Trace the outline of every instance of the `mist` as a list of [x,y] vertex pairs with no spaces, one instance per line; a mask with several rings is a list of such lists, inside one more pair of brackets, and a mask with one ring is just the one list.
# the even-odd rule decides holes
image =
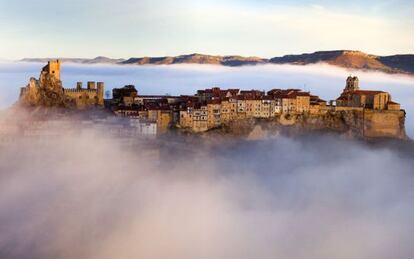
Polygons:
[[[390,92],[394,100],[400,103],[407,112],[406,125],[408,135],[414,137],[414,112],[414,77],[398,75],[390,75],[378,72],[354,72],[327,65],[294,66],[290,65],[267,65],[236,67],[228,67],[205,65],[126,66],[112,65],[84,65],[65,63],[62,68],[62,78],[65,88],[75,87],[77,81],[100,81],[104,81],[106,90],[110,90],[114,87],[121,87],[128,84],[135,84],[140,94],[152,94],[156,95],[165,94],[177,95],[184,94],[195,94],[196,90],[218,86],[224,88],[232,88],[269,90],[273,88],[299,88],[313,93],[328,101],[336,99],[343,90],[346,78],[351,74],[356,75],[360,78],[360,87],[366,89],[378,89]],[[45,65],[41,63],[3,62],[0,66],[0,109],[12,105],[18,97],[20,87],[25,86],[31,76],[38,77],[40,69]]]
[[314,258],[322,259],[351,258],[412,258],[414,251],[412,244],[414,240],[414,197],[413,152],[402,153],[386,147],[372,147],[333,135],[316,135],[293,138],[279,137],[253,141],[225,138],[212,140],[204,137],[162,139],[156,146],[159,154],[147,153],[148,145],[139,144],[134,148],[127,148],[115,139],[67,135],[46,145],[25,141],[0,148],[0,257],[5,258],[221,258]]

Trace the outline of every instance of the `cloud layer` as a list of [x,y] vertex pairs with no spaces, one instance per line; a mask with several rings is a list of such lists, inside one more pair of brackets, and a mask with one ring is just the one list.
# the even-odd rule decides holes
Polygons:
[[0,149],[0,256],[6,258],[212,258],[316,258],[323,259],[356,258],[393,258],[410,259],[414,253],[413,247],[414,183],[412,152],[402,153],[386,148],[372,148],[333,136],[315,136],[290,139],[281,137],[259,141],[230,141],[223,139],[218,144],[207,139],[189,139],[173,138],[162,140],[159,156],[153,150],[147,154],[148,145],[139,144],[134,148],[125,148],[116,140],[65,135],[62,139],[43,145],[23,141]]

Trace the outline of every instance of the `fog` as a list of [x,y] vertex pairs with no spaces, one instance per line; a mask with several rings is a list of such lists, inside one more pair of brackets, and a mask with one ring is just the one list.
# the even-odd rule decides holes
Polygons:
[[353,258],[412,258],[414,251],[412,244],[414,240],[414,182],[412,153],[400,153],[388,148],[370,147],[366,144],[327,135],[294,138],[279,137],[256,141],[225,139],[212,141],[206,138],[174,139],[162,140],[161,155],[146,156],[145,146],[138,145],[136,149],[125,148],[116,140],[67,136],[46,146],[23,141],[11,146],[2,147],[0,159],[0,257],[5,258],[247,258],[316,258],[320,259]]
[[[169,136],[150,142],[140,142],[134,147],[125,146],[121,141],[100,136],[97,131],[94,138],[70,134],[45,144],[28,140],[19,140],[11,145],[0,145],[0,258],[93,258],[142,258],[153,259],[176,258],[236,259],[253,258],[320,259],[413,258],[414,219],[414,151],[411,143],[382,145],[350,140],[338,135],[318,135],[287,137],[270,135],[264,139],[255,141],[221,136]],[[72,85],[79,80],[104,80],[109,88],[133,82],[142,94],[185,93],[192,94],[196,89],[212,86],[269,89],[273,87],[303,87],[328,100],[334,98],[343,88],[344,80],[350,72],[326,66],[294,67],[290,66],[272,66],[237,68],[224,68],[207,66],[135,67],[64,65],[63,78],[65,85]],[[363,87],[386,89],[406,108],[409,122],[414,86],[411,78],[372,73],[358,73]],[[1,65],[0,79],[3,107],[10,105],[18,94],[18,87],[24,85],[30,76],[37,76],[41,64],[10,63]]]
[[[366,89],[378,89],[389,91],[397,102],[400,102],[407,112],[407,131],[410,136],[414,136],[414,111],[414,77],[369,72],[352,72],[327,65],[294,66],[288,65],[271,65],[239,67],[227,67],[204,65],[137,66],[99,65],[81,65],[64,63],[62,69],[62,79],[65,87],[75,87],[77,81],[83,81],[85,86],[87,81],[105,81],[107,90],[129,84],[135,84],[140,94],[169,94],[173,95],[186,94],[194,94],[196,90],[218,86],[225,88],[256,89],[269,90],[273,88],[298,88],[310,91],[326,100],[332,100],[337,98],[344,88],[346,78],[350,74],[357,75],[360,79],[360,87]],[[31,76],[39,77],[40,68],[45,65],[40,63],[4,62],[0,64],[0,108],[4,108],[14,103],[19,94],[19,88],[26,85]]]

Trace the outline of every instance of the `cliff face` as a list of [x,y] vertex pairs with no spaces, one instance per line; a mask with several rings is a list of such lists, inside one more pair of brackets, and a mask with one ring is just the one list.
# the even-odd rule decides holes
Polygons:
[[[387,138],[406,139],[404,122],[405,123],[405,111],[387,111],[366,110],[364,111],[339,111],[322,115],[301,115],[297,117],[293,117],[295,121],[294,125],[298,125],[304,129],[322,130],[327,129],[346,134],[353,137],[364,138]],[[282,125],[286,125],[282,120],[278,120]]]
[[368,111],[340,111],[329,113],[322,115],[282,115],[271,120],[261,119],[253,119],[233,122],[220,129],[223,133],[231,133],[237,135],[244,135],[250,137],[265,136],[283,133],[290,134],[297,134],[315,131],[327,131],[336,132],[354,138],[383,138],[406,139],[405,128],[404,124],[405,120],[405,111]]
[[66,99],[64,95],[60,80],[56,80],[55,78],[48,75],[42,75],[39,81],[32,77],[27,87],[23,89],[20,98],[19,103],[24,106],[33,106],[56,107],[69,107],[69,100]]
[[406,138],[405,129],[405,111],[365,111],[364,116],[364,137],[387,137],[403,139]]

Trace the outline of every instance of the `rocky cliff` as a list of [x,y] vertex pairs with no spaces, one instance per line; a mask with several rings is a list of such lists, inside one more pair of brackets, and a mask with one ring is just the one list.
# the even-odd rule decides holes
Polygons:
[[41,77],[41,80],[36,80],[35,78],[31,78],[29,83],[27,87],[23,89],[19,100],[19,104],[23,106],[32,106],[55,107],[70,107],[71,102],[65,98],[61,85],[61,81],[49,76]]
[[[41,72],[38,80],[34,78],[30,78],[29,82],[27,86],[21,89],[20,97],[18,103],[20,106],[27,107],[52,107],[69,108],[75,105],[74,101],[65,96],[63,87],[59,75],[54,74],[49,72],[49,64],[43,68]],[[60,73],[57,70],[56,73]]]
[[214,132],[220,132],[246,136],[249,138],[256,139],[262,136],[279,135],[277,134],[297,135],[312,132],[335,132],[351,138],[380,139],[406,139],[405,126],[405,111],[380,111],[366,110],[364,111],[343,111],[331,112],[321,115],[309,115],[305,114],[297,115],[281,115],[271,120],[265,119],[252,119],[235,121],[218,129],[211,130]]

